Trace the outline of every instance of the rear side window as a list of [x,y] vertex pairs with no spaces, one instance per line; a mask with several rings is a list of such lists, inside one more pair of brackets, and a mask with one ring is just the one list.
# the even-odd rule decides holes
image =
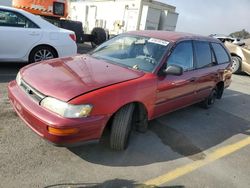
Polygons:
[[192,42],[190,41],[185,41],[187,42],[182,42],[178,44],[177,45],[174,50],[170,56],[168,60],[167,65],[176,65],[181,66],[184,70],[192,70],[193,68],[193,51]]
[[60,2],[54,2],[53,5],[53,14],[61,16],[64,16],[65,10],[65,4]]
[[222,44],[215,43],[212,43],[212,46],[214,50],[218,64],[221,64],[229,62],[229,60],[230,60],[228,55],[224,48],[220,45]]
[[12,27],[27,28],[39,28],[39,27],[27,18],[24,16],[18,13],[12,12],[13,11],[0,10],[0,26]]
[[197,66],[197,68],[200,68],[212,66],[212,57],[210,45],[208,42],[198,41],[194,41],[194,45],[196,54]]

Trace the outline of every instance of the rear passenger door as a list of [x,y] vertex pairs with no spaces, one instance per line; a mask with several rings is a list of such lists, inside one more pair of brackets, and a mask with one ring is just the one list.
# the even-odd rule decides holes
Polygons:
[[226,51],[225,47],[221,46],[223,45],[219,43],[211,43],[213,50],[214,53],[217,61],[218,66],[217,67],[218,70],[217,71],[219,75],[220,81],[222,81],[224,82],[224,86],[225,88],[229,86],[231,82],[232,71],[231,70],[231,61],[230,54]]
[[218,79],[217,64],[214,53],[213,52],[210,43],[206,41],[194,41],[195,57],[196,79],[195,84],[196,82],[196,94],[197,100],[201,100],[205,98],[209,95],[216,84]]

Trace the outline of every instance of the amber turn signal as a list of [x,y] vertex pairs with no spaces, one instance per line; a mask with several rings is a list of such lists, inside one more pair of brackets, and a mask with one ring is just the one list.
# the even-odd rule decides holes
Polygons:
[[75,134],[80,131],[79,130],[79,129],[76,128],[62,129],[50,127],[48,127],[48,132],[51,134],[61,136],[66,136],[70,135]]

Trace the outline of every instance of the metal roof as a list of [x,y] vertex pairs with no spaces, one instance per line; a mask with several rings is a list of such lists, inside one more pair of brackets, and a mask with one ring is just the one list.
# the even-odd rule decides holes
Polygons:
[[217,42],[220,40],[210,37],[208,37],[200,35],[187,33],[177,32],[164,31],[152,30],[145,30],[141,31],[133,31],[127,32],[128,34],[139,35],[148,37],[157,38],[163,40],[165,40],[171,42],[175,42],[180,40],[189,39],[205,40],[206,41]]

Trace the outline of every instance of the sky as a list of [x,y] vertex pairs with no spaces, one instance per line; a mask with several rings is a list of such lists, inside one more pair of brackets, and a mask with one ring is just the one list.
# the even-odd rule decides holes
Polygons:
[[179,14],[176,31],[186,32],[206,35],[213,34],[224,34],[228,35],[233,32],[238,31],[245,29],[250,33],[250,0],[157,0],[174,6],[176,6],[176,10]]

